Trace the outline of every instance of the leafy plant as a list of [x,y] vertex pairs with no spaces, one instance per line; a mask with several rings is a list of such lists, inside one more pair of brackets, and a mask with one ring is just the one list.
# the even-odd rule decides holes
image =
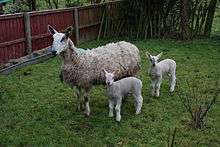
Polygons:
[[103,19],[102,31],[105,38],[106,35],[113,36],[127,36],[137,38],[160,38],[167,37],[188,40],[192,38],[205,37],[203,36],[209,37],[210,35],[217,0],[160,0],[122,0],[119,6],[116,6],[117,9],[111,9],[111,11],[114,11],[120,15],[117,16],[109,14],[113,13],[108,10],[111,5],[107,6],[106,9],[108,15],[105,15],[105,19]]
[[220,90],[218,86],[218,82],[216,82],[215,87],[214,89],[209,89],[202,83],[195,80],[193,84],[191,81],[191,83],[187,80],[186,80],[188,88],[184,90],[179,88],[178,95],[183,104],[190,116],[190,127],[194,129],[199,129],[203,128],[204,124],[204,120],[208,113],[214,105],[216,103],[216,99],[217,99],[220,93]]

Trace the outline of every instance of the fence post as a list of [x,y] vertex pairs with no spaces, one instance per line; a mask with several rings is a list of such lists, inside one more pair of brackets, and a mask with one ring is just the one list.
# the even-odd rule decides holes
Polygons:
[[76,44],[80,43],[79,42],[79,18],[78,9],[76,6],[74,9],[74,13],[75,27],[75,32],[76,40]]
[[27,54],[31,54],[32,52],[32,46],[31,37],[31,33],[30,18],[30,14],[27,12],[25,12],[24,15],[24,20],[25,34],[25,42],[26,52]]

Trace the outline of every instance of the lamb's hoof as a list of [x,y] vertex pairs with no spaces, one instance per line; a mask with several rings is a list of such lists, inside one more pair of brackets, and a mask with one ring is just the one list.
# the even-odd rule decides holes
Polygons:
[[109,117],[113,117],[115,115],[113,113],[109,113]]
[[116,119],[117,122],[120,122],[121,120],[121,116],[117,116]]
[[174,89],[170,89],[169,92],[172,93],[174,92]]
[[153,97],[156,95],[154,94],[156,93],[152,92],[149,94]]
[[142,112],[140,111],[136,111],[136,113],[134,114],[138,115]]
[[159,96],[159,94],[157,94],[154,96],[158,98]]

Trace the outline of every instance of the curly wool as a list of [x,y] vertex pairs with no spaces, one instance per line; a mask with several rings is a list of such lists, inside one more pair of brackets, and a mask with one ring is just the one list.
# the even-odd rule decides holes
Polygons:
[[101,69],[105,69],[109,71],[114,71],[119,70],[118,74],[116,75],[116,79],[120,79],[124,77],[132,76],[136,76],[138,71],[140,70],[140,60],[139,51],[137,47],[129,42],[122,41],[115,43],[110,43],[106,45],[86,51],[84,54],[77,54],[75,51],[72,53],[70,58],[65,58],[62,66],[61,67],[61,72],[62,78],[65,82],[71,86],[77,86],[90,89],[93,84],[104,84],[105,78],[104,74]]

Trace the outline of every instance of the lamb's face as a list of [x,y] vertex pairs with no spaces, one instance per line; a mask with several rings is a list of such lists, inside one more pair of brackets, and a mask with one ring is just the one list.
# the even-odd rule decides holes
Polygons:
[[155,56],[150,55],[147,51],[146,54],[147,58],[148,57],[150,62],[152,66],[155,66],[158,62],[160,58],[162,55],[162,53],[158,54],[159,55]]
[[149,55],[151,56],[149,59],[152,65],[155,66],[158,62],[159,58],[157,56],[153,56]]
[[110,86],[111,85],[113,84],[114,80],[114,74],[112,73],[108,73],[108,72],[104,70],[105,74],[105,80],[106,84]]

